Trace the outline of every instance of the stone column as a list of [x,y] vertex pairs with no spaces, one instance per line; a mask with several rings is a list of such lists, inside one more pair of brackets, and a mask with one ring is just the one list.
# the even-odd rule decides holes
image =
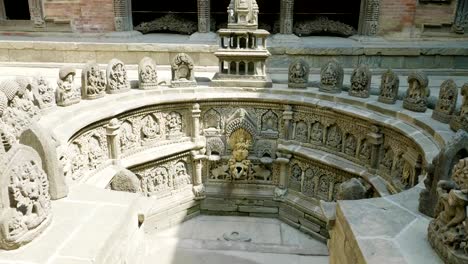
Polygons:
[[198,145],[199,144],[201,140],[200,131],[200,118],[201,114],[200,105],[197,103],[196,102],[193,106],[191,111],[192,115],[192,141]]
[[190,154],[192,154],[193,166],[194,170],[192,178],[193,184],[193,188],[192,190],[195,196],[196,201],[197,200],[203,199],[206,197],[205,194],[205,188],[202,181],[202,173],[203,163],[202,165],[203,160],[206,156],[205,155],[201,155],[199,151],[195,150]]
[[418,177],[421,173],[422,169],[422,165],[421,158],[418,152],[410,148],[408,148],[406,152],[403,155],[404,160],[408,163],[411,168],[410,172],[411,176],[411,179],[409,179],[409,184],[411,187],[417,184],[418,182]]
[[198,0],[198,32],[201,33],[209,33],[210,31],[210,0]]
[[372,173],[376,173],[378,169],[379,165],[379,160],[383,141],[383,137],[379,130],[379,128],[375,126],[371,126],[371,132],[367,134],[367,138],[368,142],[372,145],[371,151],[370,172]]
[[109,155],[109,159],[113,160],[114,164],[115,163],[120,159],[120,130],[121,124],[118,119],[114,118],[105,126],[106,132],[107,140]]
[[280,17],[280,33],[283,34],[293,34],[293,16],[294,4],[294,0],[281,0]]
[[276,162],[278,162],[280,167],[279,183],[277,187],[275,188],[274,197],[275,200],[282,200],[286,194],[287,193],[288,179],[288,170],[289,166],[288,165],[292,156],[291,154],[287,153],[278,152],[276,153],[277,157]]
[[359,34],[369,36],[373,36],[377,35],[379,28],[380,6],[380,0],[366,0],[361,2],[361,8],[359,22]]
[[292,108],[290,105],[285,105],[284,108],[283,116],[284,124],[284,129],[283,133],[285,141],[290,139],[290,131],[291,121],[293,117],[293,113]]

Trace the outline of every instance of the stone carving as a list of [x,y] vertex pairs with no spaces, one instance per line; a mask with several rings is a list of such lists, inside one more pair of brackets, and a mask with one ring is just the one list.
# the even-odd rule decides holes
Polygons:
[[171,87],[196,87],[197,84],[195,79],[194,70],[194,63],[191,57],[184,53],[178,53],[174,58],[171,65],[172,79],[171,83]]
[[[468,2],[466,1],[457,1],[457,5],[454,22],[452,28],[452,30],[456,33],[460,34],[464,34],[466,29],[468,25]],[[444,0],[447,1],[451,1],[449,0]]]
[[302,121],[296,123],[294,139],[300,142],[308,143],[308,128],[306,123]]
[[307,88],[309,77],[309,70],[310,72],[309,66],[304,60],[300,59],[299,59],[290,64],[289,68],[288,85],[289,88]]
[[294,164],[291,168],[290,176],[289,181],[289,188],[300,192],[301,191],[302,177],[303,171],[299,164]]
[[210,19],[211,21],[210,14],[210,4],[211,2],[207,0],[197,0],[198,8],[198,32],[203,33],[209,33],[210,31],[211,26]]
[[258,6],[255,0],[231,0],[231,1],[228,7],[228,28],[244,28],[242,29],[251,28],[256,29],[258,26],[258,15],[259,11]]
[[172,32],[189,35],[197,31],[197,23],[191,20],[185,18],[176,14],[169,12],[168,14],[162,17],[156,19],[150,22],[143,22],[135,27],[134,29],[141,32],[145,34],[153,32]]
[[452,177],[450,181],[439,181],[437,189],[439,200],[436,210],[436,217],[430,223],[428,229],[428,238],[431,245],[436,251],[445,263],[449,263],[460,264],[468,262],[468,217],[467,213],[468,197],[468,158],[460,160],[454,167],[452,171]]
[[136,175],[132,172],[126,169],[124,169],[120,171],[112,178],[110,185],[111,189],[117,191],[129,192],[134,193],[138,193],[142,191],[140,181]]
[[16,81],[11,80],[7,80],[4,84],[11,86],[17,85],[17,88],[12,88],[12,90],[18,90],[13,98],[9,103],[10,108],[14,111],[17,111],[22,113],[32,120],[38,120],[40,116],[38,107],[34,105],[33,98],[29,92],[30,86],[29,81],[25,84],[21,85]]
[[359,153],[359,158],[362,162],[367,163],[369,163],[371,158],[371,146],[367,140],[366,139],[361,142]]
[[45,27],[46,23],[45,24],[44,9],[44,5],[43,1],[39,0],[30,0],[28,1],[31,20],[34,24],[34,27],[41,28]]
[[342,133],[340,129],[337,125],[332,125],[332,126],[328,128],[326,141],[326,145],[338,151],[341,151],[342,141]]
[[138,67],[139,79],[139,88],[145,90],[158,88],[158,81],[156,68],[156,64],[154,60],[148,57],[144,57],[140,62]]
[[177,189],[179,189],[183,187],[184,186],[191,184],[192,181],[190,176],[187,171],[187,166],[185,162],[183,161],[178,161],[175,165],[175,177],[174,187]]
[[346,136],[345,143],[345,148],[344,150],[345,154],[350,155],[348,156],[354,157],[356,156],[357,142],[355,135],[349,134]]
[[2,213],[0,217],[1,226],[0,239],[0,247],[4,249],[15,249],[31,241],[39,235],[50,223],[52,218],[50,201],[50,197],[48,192],[49,184],[46,173],[41,169],[41,159],[35,151],[28,147],[21,145],[16,145],[6,154],[2,156],[1,165],[1,203]]
[[457,101],[458,97],[458,89],[456,83],[451,79],[443,81],[440,87],[439,97],[432,115],[432,118],[441,122],[445,123],[449,123],[455,111]]
[[58,85],[56,92],[56,101],[57,105],[63,107],[75,104],[81,102],[81,96],[78,86],[77,88],[74,84],[75,73],[76,75],[75,69],[70,67],[66,66],[60,69],[59,74],[59,79],[57,83]]
[[131,11],[131,3],[127,1],[123,0],[114,0],[114,17],[115,31],[129,31],[133,30],[133,25],[131,20],[132,16]]
[[368,198],[368,192],[370,188],[367,188],[364,183],[360,180],[356,178],[351,178],[351,179],[340,184],[339,185],[336,196],[336,200],[358,200]]
[[255,145],[255,152],[257,156],[257,157],[261,158],[261,162],[265,164],[267,163],[271,163],[273,158],[275,158],[276,148],[276,141],[274,140],[263,139],[259,139]]
[[454,116],[453,117],[450,123],[450,126],[452,130],[457,131],[460,129],[462,129],[466,131],[468,131],[468,83],[464,84],[461,90],[462,101],[462,105],[461,105],[459,114]]
[[134,127],[132,123],[128,121],[126,121],[121,124],[120,131],[120,144],[122,151],[123,152],[124,152],[137,146],[137,136],[134,130]]
[[281,2],[280,15],[280,27],[281,25],[280,32],[282,34],[293,34],[293,28],[294,8],[294,0],[282,0]]
[[343,85],[344,72],[342,67],[336,59],[332,59],[326,64],[322,66],[321,71],[321,75],[320,86],[319,90],[323,92],[336,93],[340,93],[342,89]]
[[42,76],[37,76],[33,78],[32,87],[32,91],[34,100],[34,104],[38,106],[41,109],[46,109],[52,107],[56,105],[56,100],[54,90],[53,88],[47,80]]
[[271,178],[272,172],[263,165],[253,165],[252,168],[251,174],[251,178],[258,180],[267,181],[271,181]]
[[109,63],[107,67],[106,73],[107,81],[107,93],[112,94],[125,92],[130,90],[130,83],[127,76],[127,72],[125,66],[123,62],[117,59],[112,59]]
[[141,126],[141,139],[144,140],[153,140],[159,137],[161,133],[160,129],[160,125],[157,119],[152,115],[147,115],[142,119]]
[[227,179],[229,176],[229,171],[228,173],[229,167],[229,166],[227,163],[226,165],[222,165],[214,168],[214,169],[211,170],[211,179],[218,179],[216,180],[223,179]]
[[428,78],[424,73],[419,71],[420,72],[413,72],[408,76],[408,80],[409,86],[405,97],[403,103],[403,107],[406,109],[417,112],[425,112],[427,108],[427,100],[430,95],[430,91],[428,87]]
[[272,110],[268,110],[265,114],[262,115],[261,122],[262,120],[261,127],[261,135],[267,138],[277,138],[279,134],[278,129],[278,117]]
[[356,30],[353,27],[338,21],[335,21],[323,16],[321,16],[314,20],[300,21],[295,23],[294,28],[294,33],[299,36],[304,36],[321,34],[340,35],[338,36],[348,37],[356,34]]
[[381,164],[387,174],[390,174],[392,169],[394,157],[394,153],[391,147],[390,146],[386,146],[384,150],[384,154],[382,159]]
[[318,177],[319,169],[315,167],[310,167],[305,170],[304,175],[304,182],[303,186],[302,191],[303,194],[311,197],[315,197],[317,182]]
[[166,133],[169,137],[170,138],[178,137],[182,135],[182,116],[180,113],[174,112],[170,112],[166,117]]
[[247,158],[249,154],[249,149],[251,145],[252,139],[252,135],[242,128],[240,128],[231,134],[229,141],[230,148],[232,149],[232,156],[229,160],[229,167],[230,177],[227,178],[231,180],[235,179],[239,179],[247,177],[250,169],[251,162]]
[[224,233],[223,235],[223,239],[227,241],[242,242],[251,242],[252,240],[247,234],[236,232],[238,231],[234,231],[232,232]]
[[106,79],[104,71],[101,71],[98,64],[94,62],[88,62],[85,66],[82,71],[81,79],[82,83],[81,92],[83,99],[95,99],[100,98],[104,96],[106,92]]
[[360,66],[356,68],[353,72],[351,76],[351,86],[349,91],[349,95],[357,97],[366,98],[370,97],[370,88],[372,75],[370,70],[369,69],[366,65],[360,65]]
[[323,126],[320,122],[316,122],[312,124],[311,133],[311,141],[314,143],[319,143],[319,144],[323,142]]
[[149,197],[155,195],[160,192],[165,191],[172,189],[173,185],[173,178],[169,176],[168,168],[164,167],[157,167],[149,170],[145,170],[141,177],[141,187],[145,195]]
[[223,141],[218,137],[211,137],[206,140],[206,153],[208,156],[213,155],[219,155],[221,156],[225,154],[225,146]]
[[330,175],[329,175],[326,173],[320,176],[317,187],[316,195],[321,199],[328,201],[330,200],[330,190],[331,180]]
[[219,112],[214,109],[209,109],[211,110],[206,111],[203,116],[203,120],[204,130],[205,134],[215,134],[220,131],[221,127],[221,117],[219,113]]
[[399,86],[399,78],[397,74],[390,69],[389,69],[384,73],[382,74],[381,81],[380,91],[378,101],[383,103],[390,104],[395,104],[396,101],[398,96]]
[[369,36],[373,36],[377,35],[379,27],[380,7],[380,0],[367,0],[365,5],[364,7],[363,14],[361,20],[363,21],[362,24],[362,28],[360,34]]

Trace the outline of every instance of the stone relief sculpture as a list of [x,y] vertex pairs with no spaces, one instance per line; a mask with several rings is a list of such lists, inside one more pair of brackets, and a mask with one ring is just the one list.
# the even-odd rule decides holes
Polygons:
[[82,83],[81,92],[83,99],[96,99],[105,96],[106,92],[106,79],[104,71],[101,71],[98,64],[95,62],[88,62],[85,66],[82,71],[81,79]]
[[81,97],[80,92],[78,88],[74,86],[74,79],[76,74],[75,69],[70,67],[66,66],[60,69],[59,74],[59,79],[57,83],[58,85],[56,92],[56,101],[57,105],[63,107],[72,105],[81,102]]
[[308,135],[308,128],[307,124],[303,121],[299,121],[298,123],[297,121],[295,128],[295,132],[294,139],[300,142],[302,142],[307,143],[309,138]]
[[454,116],[451,120],[450,125],[451,129],[455,131],[462,129],[466,131],[468,131],[468,83],[464,84],[461,90],[462,101],[462,105],[461,105],[459,114]]
[[304,36],[322,34],[326,34],[337,35],[345,37],[348,37],[356,34],[356,30],[351,26],[346,24],[339,21],[332,20],[325,16],[320,16],[315,19],[303,21],[298,21],[294,26],[294,34],[300,36]]
[[180,113],[174,112],[170,112],[166,117],[166,134],[167,134],[169,138],[180,137],[182,134],[182,116]]
[[31,148],[17,144],[6,154],[2,156],[0,163],[1,171],[1,198],[0,200],[2,211],[0,218],[1,225],[0,240],[0,248],[7,249],[15,249],[31,241],[42,233],[50,223],[52,218],[49,192],[49,184],[47,176],[41,167],[41,160],[38,154]]
[[197,31],[197,24],[196,22],[174,13],[170,12],[164,16],[149,22],[143,22],[134,27],[133,29],[141,32],[145,34],[153,32],[174,32],[182,34],[186,34],[189,35]]
[[[16,84],[17,86],[17,91],[15,95],[9,104],[10,108],[14,109],[23,113],[28,116],[32,120],[38,120],[40,116],[39,115],[39,111],[38,106],[34,105],[33,98],[30,93],[31,86],[28,80],[28,84],[21,85],[16,81],[10,80],[5,82],[5,84],[13,86]],[[15,88],[12,89],[15,90]]]
[[399,78],[397,74],[393,71],[389,69],[384,73],[382,74],[381,81],[380,91],[378,99],[378,101],[383,103],[390,104],[395,104],[396,101],[398,96],[399,86]]
[[46,109],[52,107],[56,105],[56,100],[54,90],[53,88],[47,80],[42,76],[37,76],[33,78],[32,87],[32,91],[34,100],[34,104],[38,106],[41,109]]
[[468,158],[460,160],[454,167],[452,171],[452,178],[448,181],[439,181],[437,189],[439,200],[436,210],[436,217],[430,223],[428,229],[428,239],[431,245],[439,255],[443,259],[445,263],[452,263],[459,264],[468,262],[468,217],[467,213],[468,197]]
[[449,123],[455,110],[458,97],[458,89],[456,83],[452,79],[448,79],[443,82],[440,87],[439,97],[432,115],[432,118],[441,122],[445,123]]
[[350,155],[348,156],[354,157],[356,156],[357,142],[356,138],[354,135],[350,134],[348,134],[345,139],[345,151],[344,149],[345,154]]
[[323,92],[334,93],[340,93],[342,89],[343,85],[344,72],[342,67],[336,59],[329,60],[329,62],[322,66],[320,76],[320,86],[319,90]]
[[183,161],[178,161],[175,165],[175,182],[174,187],[177,189],[181,188],[192,183],[191,176],[190,176],[187,171],[187,166],[185,162]]
[[299,59],[290,64],[289,68],[288,81],[288,87],[291,88],[307,88],[309,77],[309,70],[310,72],[309,66],[304,60],[300,59]]
[[178,53],[174,58],[171,65],[172,79],[171,83],[171,87],[195,87],[197,84],[195,79],[194,70],[194,63],[191,57],[184,53]]
[[158,87],[158,80],[156,68],[157,66],[154,60],[148,57],[144,57],[140,62],[138,67],[139,79],[139,88],[144,90],[153,89],[154,89]]
[[144,140],[153,140],[160,136],[161,132],[160,127],[160,125],[157,119],[152,115],[146,115],[142,120],[141,134],[141,138]]
[[130,90],[130,83],[127,76],[127,72],[125,66],[123,62],[117,59],[112,59],[109,63],[107,67],[106,73],[107,81],[107,93],[112,94],[125,92]]
[[425,112],[427,108],[427,100],[430,95],[430,91],[428,87],[428,78],[423,72],[419,71],[417,72],[413,72],[408,76],[408,80],[409,86],[405,97],[403,103],[403,108],[416,112]]
[[353,72],[351,76],[351,86],[349,90],[349,95],[357,97],[366,98],[370,97],[370,88],[372,76],[371,72],[367,66],[365,65],[359,65]]
[[228,7],[228,28],[242,27],[243,28],[257,28],[258,24],[258,13],[259,11],[258,6],[255,0],[231,0],[231,1]]
[[264,114],[262,115],[261,122],[261,135],[267,138],[277,138],[279,134],[278,129],[278,118],[277,114],[270,110],[269,110]]
[[332,125],[332,126],[328,128],[326,141],[326,145],[338,151],[342,150],[341,149],[342,143],[342,136],[340,128],[336,125]]
[[229,139],[229,144],[232,150],[232,156],[229,160],[229,165],[230,177],[228,177],[228,180],[244,178],[248,176],[249,171],[251,163],[247,158],[249,154],[249,149],[251,145],[252,141],[252,136],[244,129],[240,128],[231,135]]

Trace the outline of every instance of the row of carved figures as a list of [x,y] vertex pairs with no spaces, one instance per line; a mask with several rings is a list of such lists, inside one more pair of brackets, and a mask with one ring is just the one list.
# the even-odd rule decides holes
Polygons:
[[[434,119],[444,123],[450,123],[450,127],[455,131],[459,129],[468,130],[468,83],[464,84],[461,90],[462,100],[462,105],[458,113],[456,107],[458,95],[458,89],[456,84],[451,78],[441,83],[439,96],[432,115]],[[430,91],[428,87],[429,81],[425,73],[419,71],[415,71],[410,73],[407,79],[409,87],[403,99],[403,108],[416,112],[424,112],[427,110]],[[343,68],[337,60],[333,59],[322,66],[321,70],[319,91],[323,92],[332,93],[341,93],[343,86],[344,73]],[[360,65],[355,69],[351,75],[350,81],[351,85],[348,91],[349,95],[354,97],[367,98],[370,96],[372,74],[367,65]],[[398,98],[398,93],[400,81],[398,75],[390,69],[382,74],[378,101],[387,104],[395,104]],[[307,88],[309,75],[309,66],[304,60],[300,59],[293,62],[289,67],[288,86],[291,88]]]

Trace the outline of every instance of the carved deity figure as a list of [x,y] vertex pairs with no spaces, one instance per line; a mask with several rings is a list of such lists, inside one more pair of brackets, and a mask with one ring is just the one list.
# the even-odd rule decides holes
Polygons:
[[389,69],[384,73],[382,74],[381,81],[380,91],[378,101],[383,103],[390,104],[394,104],[396,101],[398,96],[399,84],[399,78],[397,74],[393,71]]
[[139,77],[139,88],[144,90],[157,88],[158,86],[158,81],[156,67],[157,67],[155,61],[149,57],[145,57],[140,61],[138,69]]
[[105,95],[106,83],[106,79],[104,71],[101,71],[98,64],[94,62],[88,62],[85,66],[82,72],[82,86],[81,90],[83,98],[88,99],[95,99],[103,97]]
[[357,143],[357,141],[354,135],[348,134],[345,141],[345,154],[346,154],[352,157],[355,157],[356,153]]
[[428,87],[428,78],[423,72],[419,71],[417,72],[412,72],[408,77],[408,82],[409,86],[405,97],[403,103],[403,107],[406,109],[417,112],[425,112],[427,108],[427,102],[430,95],[430,91]]
[[435,213],[436,217],[430,222],[428,230],[428,238],[430,243],[445,263],[466,263],[468,260],[468,220],[467,210],[468,202],[468,158],[464,158],[455,165],[452,171],[452,177],[450,181],[439,181],[437,190],[439,201]]
[[289,70],[288,87],[291,88],[306,88],[308,83],[309,75],[309,66],[304,60],[300,59],[295,61],[290,65]]
[[370,97],[370,88],[372,75],[370,70],[369,69],[366,65],[360,65],[360,66],[356,68],[353,72],[351,76],[351,86],[349,90],[349,95],[357,97],[366,98]]
[[127,76],[127,72],[125,66],[123,62],[117,59],[112,59],[108,64],[106,73],[107,79],[107,93],[113,94],[116,93],[121,93],[130,90],[130,83]]
[[453,117],[450,123],[450,126],[452,130],[456,131],[460,129],[465,129],[463,130],[468,131],[468,83],[465,83],[461,89],[462,103],[459,114],[454,116]]
[[390,146],[384,149],[384,155],[381,163],[384,168],[385,168],[388,173],[391,172],[391,168],[392,170],[394,156],[393,151]]
[[56,105],[56,100],[54,90],[53,88],[47,80],[42,76],[37,76],[33,78],[32,87],[32,91],[34,100],[34,104],[38,106],[41,109],[46,109],[52,107]]
[[323,127],[321,123],[319,122],[317,122],[312,125],[311,133],[311,137],[310,137],[312,142],[317,143],[322,143],[323,139]]
[[149,116],[144,117],[142,121],[141,134],[143,139],[149,140],[154,139],[160,134],[160,127],[158,123],[152,116],[148,115]]
[[269,111],[265,113],[262,117],[262,131],[278,131],[278,118],[276,114],[270,110]]
[[340,93],[342,89],[343,85],[344,72],[342,67],[336,59],[329,60],[329,62],[322,66],[321,70],[320,91],[324,92],[333,93]]
[[63,107],[79,103],[81,100],[81,95],[79,90],[74,84],[75,73],[76,75],[75,69],[70,67],[66,66],[60,69],[59,74],[59,79],[57,83],[58,85],[56,92],[56,101],[57,105]]
[[191,57],[184,53],[180,53],[175,56],[172,62],[171,66],[172,78],[171,87],[195,87],[196,83],[194,73],[194,63]]
[[9,85],[13,85],[16,83],[18,88],[16,93],[12,100],[11,100],[9,104],[10,108],[23,113],[27,116],[32,120],[38,120],[40,116],[39,113],[39,109],[35,104],[34,106],[33,97],[30,95],[29,90],[31,86],[28,79],[27,83],[23,84],[18,83],[17,81],[9,80],[10,81],[5,81],[11,84]]
[[187,170],[185,162],[181,161],[180,161],[175,164],[175,176],[176,188],[179,188],[189,184],[191,184],[191,177],[187,172]]
[[295,133],[295,140],[306,143],[307,141],[308,143],[308,128],[306,123],[302,121],[301,121],[296,124]]
[[182,117],[179,113],[175,112],[170,112],[166,117],[166,134],[168,134],[170,136],[175,136],[180,135],[182,132]]
[[258,13],[259,11],[258,6],[255,0],[231,0],[230,4],[228,7],[228,28],[242,28],[240,27],[249,28],[257,28],[258,24]]
[[327,138],[326,142],[327,146],[329,146],[337,150],[340,150],[342,145],[342,135],[340,129],[335,125],[334,125],[330,127],[327,132]]
[[443,82],[440,87],[439,97],[432,115],[432,118],[441,122],[445,123],[449,123],[455,111],[457,101],[458,97],[458,89],[456,83],[452,79],[448,79]]
[[231,134],[229,141],[230,146],[232,149],[232,157],[228,160],[229,168],[231,179],[238,179],[246,177],[249,171],[251,163],[250,160],[247,159],[249,154],[249,149],[251,145],[252,140],[252,136],[244,129],[240,128]]
[[371,147],[367,140],[363,140],[365,141],[362,141],[359,152],[359,157],[363,162],[367,163],[370,161],[371,155]]

